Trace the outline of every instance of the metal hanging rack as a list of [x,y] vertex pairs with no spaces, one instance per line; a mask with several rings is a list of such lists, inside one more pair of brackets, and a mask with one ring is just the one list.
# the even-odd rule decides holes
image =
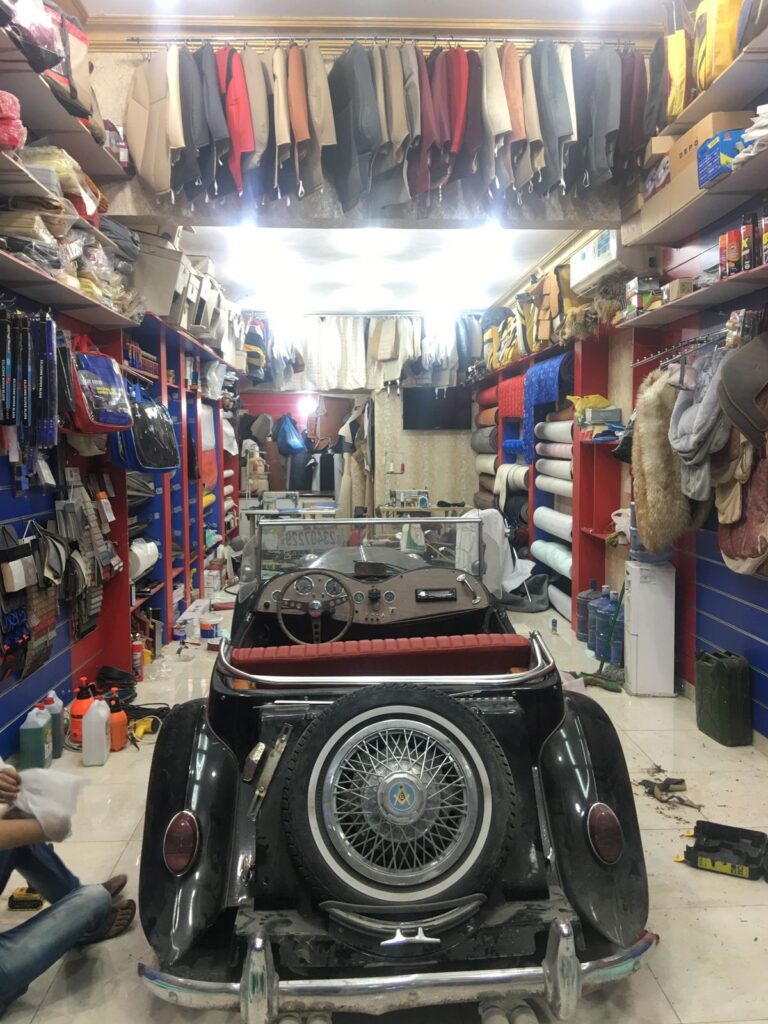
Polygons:
[[709,345],[716,344],[726,338],[728,333],[727,328],[720,328],[716,330],[659,350],[654,353],[632,363],[633,368],[653,362],[660,358],[659,368],[664,367],[689,351],[697,351]]
[[289,43],[314,42],[330,44],[344,42],[354,43],[397,42],[442,43],[450,45],[512,42],[531,45],[544,40],[567,45],[580,42],[587,46],[614,45],[618,47],[630,47],[642,45],[640,40],[612,35],[608,33],[589,36],[578,34],[568,37],[551,37],[543,26],[539,34],[531,35],[530,30],[489,33],[480,32],[474,33],[465,31],[458,34],[383,32],[344,34],[329,33],[325,34],[279,32],[198,34],[183,33],[151,36],[128,36],[124,42],[138,46],[158,46],[213,43],[246,44],[253,42]]

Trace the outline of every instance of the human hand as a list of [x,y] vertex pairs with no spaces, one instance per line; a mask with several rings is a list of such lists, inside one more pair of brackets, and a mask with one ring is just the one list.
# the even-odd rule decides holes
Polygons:
[[13,768],[6,766],[0,772],[0,802],[11,803],[15,800],[19,793],[21,780],[19,775]]

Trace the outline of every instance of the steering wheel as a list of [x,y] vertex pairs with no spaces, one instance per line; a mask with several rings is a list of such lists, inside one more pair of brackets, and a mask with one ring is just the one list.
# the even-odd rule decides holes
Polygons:
[[[276,600],[278,624],[286,637],[294,643],[302,645],[317,644],[324,642],[322,636],[322,617],[345,605],[347,609],[346,620],[341,622],[339,631],[330,640],[338,641],[346,634],[354,618],[354,607],[352,593],[343,575],[331,570],[314,570],[310,569],[292,573],[283,585]],[[312,637],[311,641],[303,640],[296,636],[285,621],[284,613],[285,609],[305,612],[310,618]],[[286,599],[286,593],[301,578],[313,579],[312,591],[306,595],[300,595],[295,589],[290,598]],[[325,589],[325,583],[329,579],[338,584],[342,592],[334,596],[328,595]],[[320,581],[319,596],[316,592],[316,581]]]

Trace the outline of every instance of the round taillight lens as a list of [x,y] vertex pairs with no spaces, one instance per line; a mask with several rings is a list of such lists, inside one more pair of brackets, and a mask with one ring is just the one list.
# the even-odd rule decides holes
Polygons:
[[190,811],[181,811],[172,818],[166,830],[163,845],[163,855],[166,866],[173,874],[182,875],[188,871],[194,862],[197,854],[199,843],[199,828],[197,820]]
[[590,808],[587,818],[587,832],[591,847],[597,858],[605,864],[610,865],[617,863],[622,856],[624,841],[621,825],[614,811],[607,805],[603,803],[596,803]]

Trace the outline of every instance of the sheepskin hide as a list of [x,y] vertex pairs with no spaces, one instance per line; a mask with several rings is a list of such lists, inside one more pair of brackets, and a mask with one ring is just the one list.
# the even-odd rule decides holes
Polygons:
[[652,552],[661,552],[691,527],[690,503],[681,490],[681,466],[679,458],[670,445],[668,435],[671,417],[677,396],[675,390],[667,385],[667,372],[656,369],[646,377],[638,392],[635,424],[632,442],[632,470],[639,534],[646,548]]

